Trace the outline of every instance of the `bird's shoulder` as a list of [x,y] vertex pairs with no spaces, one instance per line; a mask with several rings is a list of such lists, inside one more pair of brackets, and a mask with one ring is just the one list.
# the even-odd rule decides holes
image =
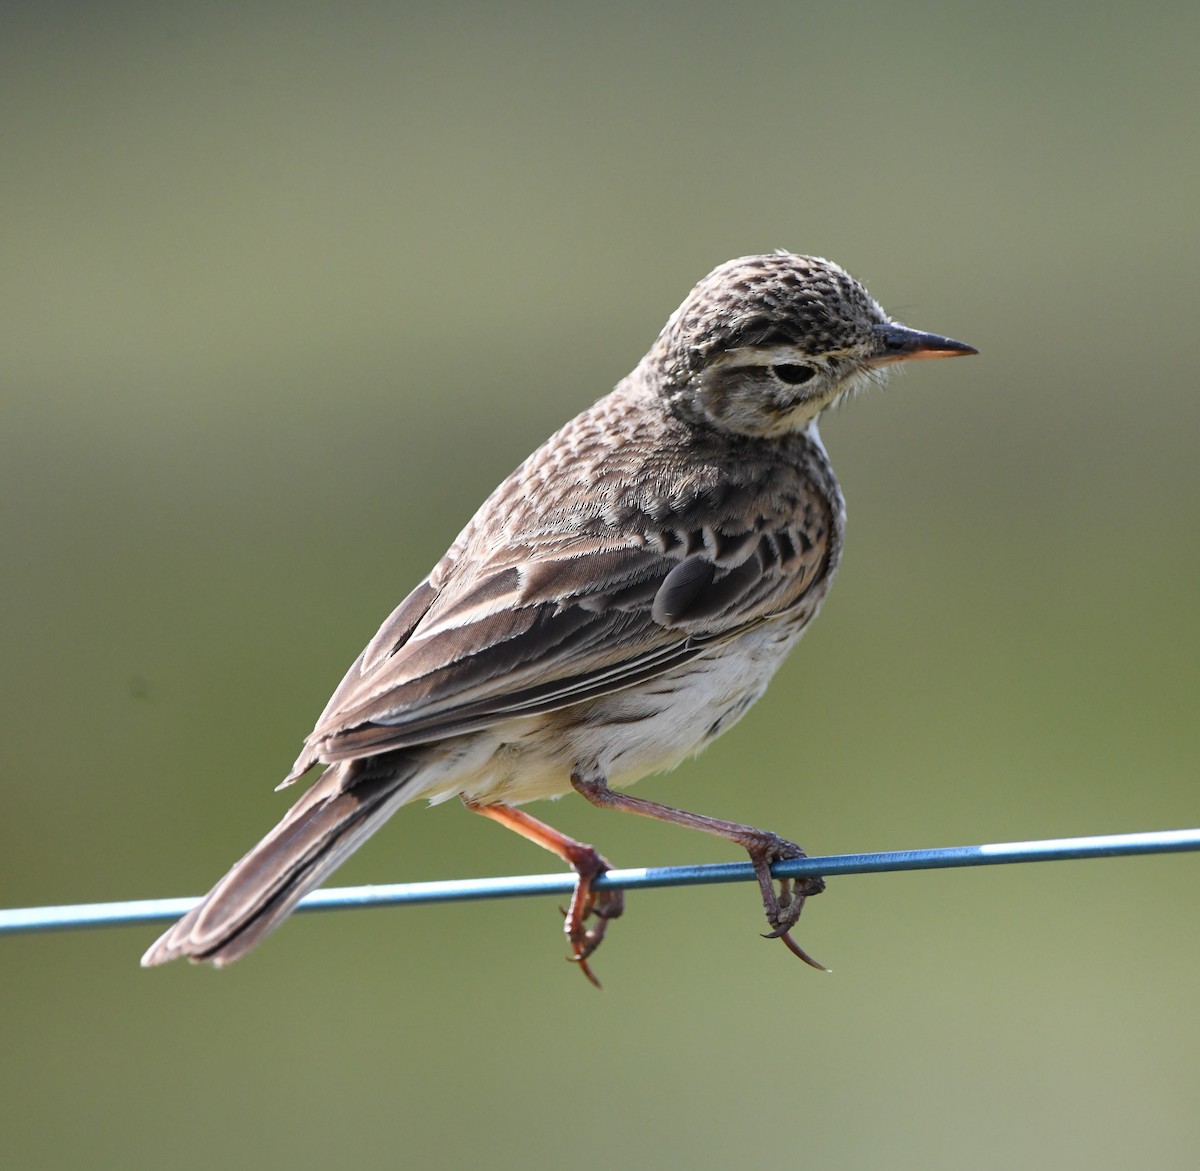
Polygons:
[[437,589],[447,589],[455,579],[485,566],[528,565],[531,559],[597,544],[657,548],[665,552],[702,544],[722,560],[722,543],[743,535],[798,523],[813,539],[835,526],[843,507],[837,481],[815,430],[778,441],[739,436],[696,426],[672,415],[657,396],[623,384],[553,434],[491,493],[429,577]]

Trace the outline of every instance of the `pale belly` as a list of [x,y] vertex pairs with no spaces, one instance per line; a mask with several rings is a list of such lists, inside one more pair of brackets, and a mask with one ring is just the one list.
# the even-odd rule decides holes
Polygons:
[[734,725],[757,700],[801,634],[806,621],[770,623],[642,685],[544,715],[513,720],[436,746],[437,762],[420,770],[410,797],[438,802],[460,794],[479,802],[517,804],[571,793],[571,774],[576,769],[603,776],[612,787],[626,787],[645,776],[673,768]]

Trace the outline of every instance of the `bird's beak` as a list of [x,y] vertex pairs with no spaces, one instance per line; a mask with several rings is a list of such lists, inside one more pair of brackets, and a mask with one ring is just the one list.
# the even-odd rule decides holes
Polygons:
[[869,364],[876,366],[914,360],[970,355],[979,353],[974,347],[937,334],[922,332],[897,323],[890,323],[874,326],[878,339],[878,351],[875,357],[869,359]]

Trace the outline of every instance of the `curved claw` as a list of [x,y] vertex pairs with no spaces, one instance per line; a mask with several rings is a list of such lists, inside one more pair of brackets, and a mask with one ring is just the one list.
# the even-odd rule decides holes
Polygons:
[[590,952],[583,954],[579,954],[563,957],[568,962],[575,963],[594,987],[602,990],[602,984],[594,974],[587,962],[587,956]]
[[829,969],[809,955],[801,946],[792,939],[789,932],[785,930],[780,933],[774,933],[766,938],[780,938],[791,952],[814,969],[829,973]]

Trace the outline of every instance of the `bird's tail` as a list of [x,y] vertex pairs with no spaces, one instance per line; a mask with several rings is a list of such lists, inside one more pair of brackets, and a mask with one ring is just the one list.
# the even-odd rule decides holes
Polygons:
[[288,812],[280,823],[226,874],[197,906],[165,932],[141,958],[142,967],[156,966],[182,956],[221,967],[241,957],[290,914],[298,901],[339,865],[412,796],[406,791],[416,765],[408,761],[382,763],[385,758],[333,764]]

